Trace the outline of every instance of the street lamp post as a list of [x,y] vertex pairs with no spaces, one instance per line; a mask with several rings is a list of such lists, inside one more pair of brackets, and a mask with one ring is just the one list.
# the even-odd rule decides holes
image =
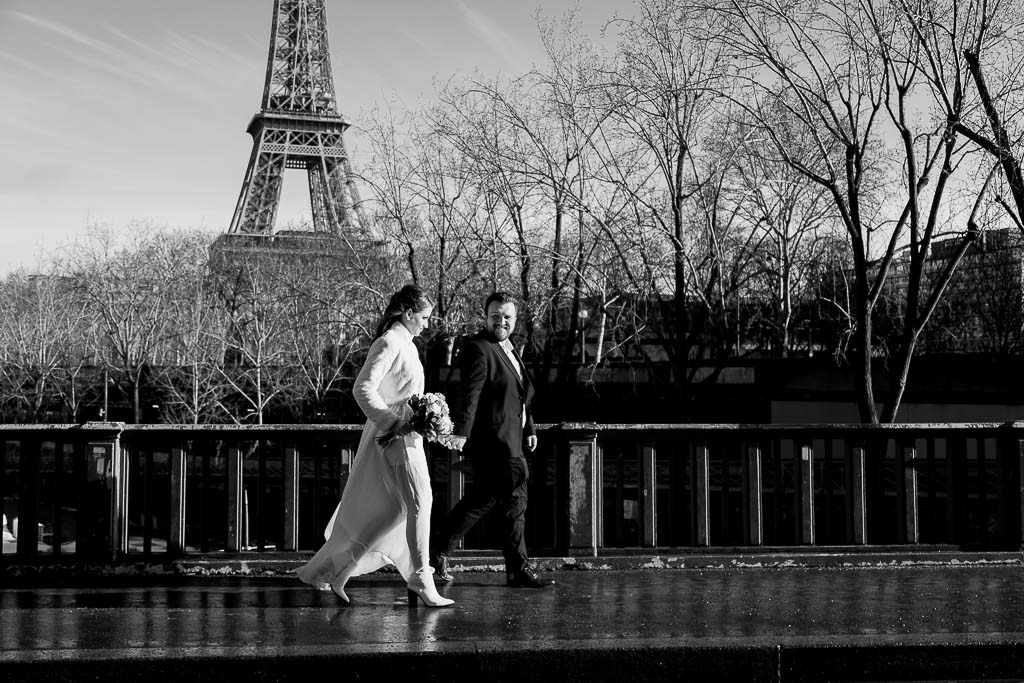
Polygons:
[[582,367],[586,362],[586,352],[585,348],[586,338],[585,325],[589,315],[589,311],[586,309],[581,309],[578,314],[579,321],[580,343],[580,363]]

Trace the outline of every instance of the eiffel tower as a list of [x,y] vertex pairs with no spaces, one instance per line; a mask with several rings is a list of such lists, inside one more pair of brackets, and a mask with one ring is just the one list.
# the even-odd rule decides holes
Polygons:
[[250,236],[256,243],[275,236],[274,227],[285,169],[305,169],[308,178],[313,224],[313,238],[346,238],[366,226],[343,137],[350,124],[337,111],[329,51],[325,0],[275,0],[267,70],[261,108],[248,125],[247,132],[253,137],[253,147],[234,213],[227,234],[231,236]]

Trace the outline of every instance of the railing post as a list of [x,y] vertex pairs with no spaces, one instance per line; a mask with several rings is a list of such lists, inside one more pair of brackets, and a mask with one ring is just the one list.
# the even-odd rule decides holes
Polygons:
[[1019,493],[1022,536],[1019,547],[1024,549],[1024,439],[1016,439],[1017,448],[1018,478]]
[[[448,450],[449,463],[448,498],[448,510],[452,509],[462,498],[465,494],[465,472],[462,463],[463,456],[461,452],[456,450]],[[463,548],[463,540],[461,537],[455,546],[459,549]]]
[[851,475],[850,480],[852,503],[852,531],[854,544],[862,545],[867,543],[867,523],[866,512],[865,453],[866,449],[859,445],[851,448]]
[[129,465],[127,453],[121,446],[120,435],[124,425],[120,423],[94,423],[86,426],[88,430],[101,432],[98,436],[89,439],[86,445],[86,478],[85,482],[88,524],[86,529],[77,529],[79,552],[90,559],[109,561],[119,559],[128,553],[128,513]]
[[228,505],[228,524],[226,550],[230,552],[237,552],[241,550],[243,541],[243,480],[242,451],[238,443],[233,443],[227,448],[226,473],[226,489]]
[[348,481],[353,466],[356,453],[356,450],[351,444],[347,443],[341,447],[340,451],[341,461],[338,470],[339,477],[338,482],[338,500],[340,500]]
[[641,446],[643,524],[643,545],[647,547],[657,547],[657,493],[656,470],[656,450],[654,444],[646,443]]
[[[52,523],[51,541],[53,554],[60,554],[62,550],[63,528],[63,509],[65,502],[62,495],[58,492],[57,496],[62,500],[53,506],[51,517]],[[66,455],[66,444],[59,439],[54,445],[54,455],[55,459],[53,475],[53,491],[63,492],[66,488],[63,482],[64,474],[64,459]]]
[[710,545],[710,538],[709,465],[709,448],[706,443],[702,442],[695,445],[695,462],[694,485],[696,529],[696,545],[700,547],[706,547]]
[[918,493],[918,474],[916,463],[918,453],[915,445],[907,444],[903,446],[903,472],[906,542],[915,544],[919,542]]
[[568,530],[569,548],[575,550],[585,550],[596,557],[598,551],[599,541],[598,533],[600,509],[598,501],[598,470],[597,433],[593,432],[569,440],[568,470],[567,483]]
[[113,454],[112,483],[113,488],[112,535],[112,551],[116,559],[128,553],[128,514],[129,468],[128,455],[120,446],[120,439],[118,434],[112,438]]
[[170,459],[170,525],[168,543],[168,551],[173,555],[180,555],[185,553],[187,470],[186,463],[187,453],[182,447],[171,448]]
[[300,472],[299,468],[300,452],[297,446],[290,444],[284,449],[284,472],[285,524],[283,543],[284,550],[297,550],[299,534],[300,500],[299,493]]
[[763,514],[762,491],[762,456],[761,447],[757,444],[748,446],[746,464],[746,495],[748,507],[749,543],[756,546],[763,545]]
[[803,442],[800,446],[801,461],[800,466],[801,475],[800,479],[801,491],[801,543],[807,545],[815,545],[814,485],[814,457],[812,445]]
[[19,470],[20,486],[17,516],[18,527],[16,531],[17,535],[16,551],[18,555],[24,558],[36,556],[38,551],[39,535],[38,505],[40,494],[40,476],[41,442],[38,438],[22,436],[18,441],[19,455]]

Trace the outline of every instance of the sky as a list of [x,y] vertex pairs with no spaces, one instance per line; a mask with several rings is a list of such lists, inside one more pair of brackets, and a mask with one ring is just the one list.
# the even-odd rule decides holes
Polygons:
[[[274,0],[0,0],[0,276],[35,265],[50,254],[69,248],[94,224],[121,234],[143,223],[169,228],[199,228],[215,234],[227,229],[253,144],[244,128],[258,109],[263,90]],[[578,4],[585,31],[595,34],[607,18],[632,11],[632,0],[326,0],[338,110],[355,124],[345,137],[358,169],[359,119],[376,105],[413,108],[431,100],[435,81],[476,71],[489,77],[517,75],[544,61],[534,14],[556,19]],[[286,176],[277,227],[308,215],[308,190],[303,176]]]

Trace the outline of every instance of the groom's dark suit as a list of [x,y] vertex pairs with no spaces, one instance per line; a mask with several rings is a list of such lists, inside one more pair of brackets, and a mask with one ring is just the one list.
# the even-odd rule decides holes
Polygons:
[[528,558],[524,536],[529,470],[523,454],[524,439],[535,433],[530,410],[534,390],[532,382],[517,352],[512,351],[519,373],[503,347],[485,330],[465,342],[459,357],[460,384],[452,414],[455,435],[468,437],[463,453],[472,466],[473,482],[466,494],[451,511],[437,536],[436,551],[447,554],[479,519],[493,509],[503,516],[502,549],[508,573],[521,572],[527,567]]

